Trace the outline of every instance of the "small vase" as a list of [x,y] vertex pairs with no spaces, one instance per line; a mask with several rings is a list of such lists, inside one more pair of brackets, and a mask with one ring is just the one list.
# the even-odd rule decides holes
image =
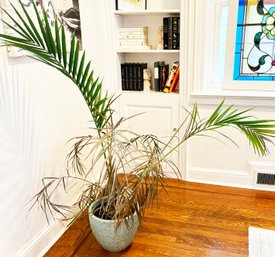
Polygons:
[[125,221],[122,221],[119,227],[115,230],[115,220],[107,220],[96,217],[92,212],[93,207],[95,206],[97,202],[94,203],[89,206],[89,219],[90,227],[96,239],[101,246],[106,250],[112,252],[119,252],[125,249],[130,245],[133,240],[138,229],[139,223],[138,217],[136,213],[134,214],[133,219],[128,218],[129,227],[126,226]]

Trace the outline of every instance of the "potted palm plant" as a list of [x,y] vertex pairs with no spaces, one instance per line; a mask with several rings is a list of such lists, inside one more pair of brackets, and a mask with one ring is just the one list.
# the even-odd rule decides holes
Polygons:
[[[157,197],[160,190],[165,189],[165,167],[169,167],[179,177],[178,169],[169,159],[170,154],[187,140],[192,137],[210,132],[216,132],[233,142],[231,138],[218,129],[229,126],[235,127],[244,134],[256,153],[261,156],[268,154],[267,142],[271,142],[275,134],[275,125],[273,120],[259,120],[250,116],[248,110],[239,111],[232,105],[225,108],[223,100],[208,118],[201,120],[196,103],[191,111],[186,111],[186,116],[178,129],[172,135],[169,141],[165,143],[153,135],[141,135],[123,128],[124,117],[114,122],[112,104],[116,98],[105,93],[102,84],[98,78],[94,78],[93,71],[90,67],[91,63],[85,61],[85,51],[80,54],[79,43],[72,34],[69,46],[66,42],[66,33],[63,25],[56,19],[52,28],[44,8],[40,10],[33,1],[32,4],[35,15],[35,23],[22,3],[19,1],[21,5],[20,11],[11,5],[14,10],[14,16],[3,10],[10,19],[2,22],[14,32],[14,35],[0,34],[0,38],[4,45],[21,48],[29,53],[31,57],[56,69],[73,81],[80,91],[90,111],[94,126],[91,130],[91,134],[72,139],[73,145],[67,159],[67,173],[57,178],[43,178],[43,187],[34,198],[34,204],[38,204],[44,212],[47,219],[57,216],[66,219],[74,220],[82,213],[88,209],[91,228],[99,243],[106,249],[110,251],[120,251],[124,249],[130,244],[147,209],[152,206]],[[68,205],[55,202],[53,197],[54,193],[63,193],[70,189],[72,181],[78,182],[77,198],[72,204]],[[178,138],[177,143],[173,146],[174,137]]]

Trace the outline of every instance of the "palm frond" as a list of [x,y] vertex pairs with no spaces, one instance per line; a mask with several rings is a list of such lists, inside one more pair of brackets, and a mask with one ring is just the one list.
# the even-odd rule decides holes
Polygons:
[[226,108],[224,108],[224,99],[216,108],[208,119],[202,121],[199,117],[199,114],[197,104],[194,105],[193,110],[189,114],[189,119],[184,135],[181,139],[180,144],[181,144],[191,137],[203,134],[206,132],[217,132],[225,138],[237,145],[237,144],[231,137],[220,132],[217,130],[225,127],[235,127],[240,131],[244,133],[254,150],[257,155],[263,156],[268,154],[267,142],[272,143],[271,138],[275,137],[275,120],[259,120],[247,114],[251,109],[246,109],[242,111],[236,109],[233,104]]
[[[14,32],[14,36],[0,34],[0,40],[7,46],[20,48],[31,54],[31,57],[58,70],[72,80],[79,89],[89,109],[96,126],[100,130],[108,120],[111,110],[111,105],[113,97],[109,97],[108,93],[102,93],[104,92],[102,84],[98,78],[94,79],[94,73],[91,68],[91,61],[86,64],[85,57],[85,51],[81,56],[80,43],[76,38],[74,34],[72,35],[70,49],[67,50],[65,27],[55,18],[53,28],[51,28],[50,23],[44,8],[41,8],[42,15],[32,0],[32,4],[38,25],[38,30],[28,12],[20,0],[21,12],[15,6],[11,4],[12,7],[15,12],[13,16],[4,10],[10,20],[3,22]],[[67,51],[70,51],[69,62],[67,56]],[[15,22],[17,28],[11,25]]]

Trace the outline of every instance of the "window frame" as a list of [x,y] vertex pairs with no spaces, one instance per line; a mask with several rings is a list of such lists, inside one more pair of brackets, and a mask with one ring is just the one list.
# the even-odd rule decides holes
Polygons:
[[236,31],[238,10],[238,6],[239,0],[230,0],[229,3],[228,27],[227,36],[225,67],[223,88],[223,90],[246,91],[269,92],[273,90],[275,94],[275,83],[271,81],[239,80],[233,80],[234,64],[235,53]]

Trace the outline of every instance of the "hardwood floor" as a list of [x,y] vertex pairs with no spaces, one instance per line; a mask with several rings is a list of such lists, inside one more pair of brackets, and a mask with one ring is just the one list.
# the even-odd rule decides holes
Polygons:
[[180,182],[169,179],[168,182],[169,186],[167,189],[168,195],[163,192],[160,195],[158,204],[152,210],[148,211],[146,217],[130,247],[120,253],[110,253],[101,248],[90,231],[87,214],[85,214],[71,226],[55,245],[51,248],[45,256],[48,257],[103,257],[187,257],[239,257],[248,256],[248,226],[260,227],[275,230],[275,193],[271,192],[258,191],[186,182]]

